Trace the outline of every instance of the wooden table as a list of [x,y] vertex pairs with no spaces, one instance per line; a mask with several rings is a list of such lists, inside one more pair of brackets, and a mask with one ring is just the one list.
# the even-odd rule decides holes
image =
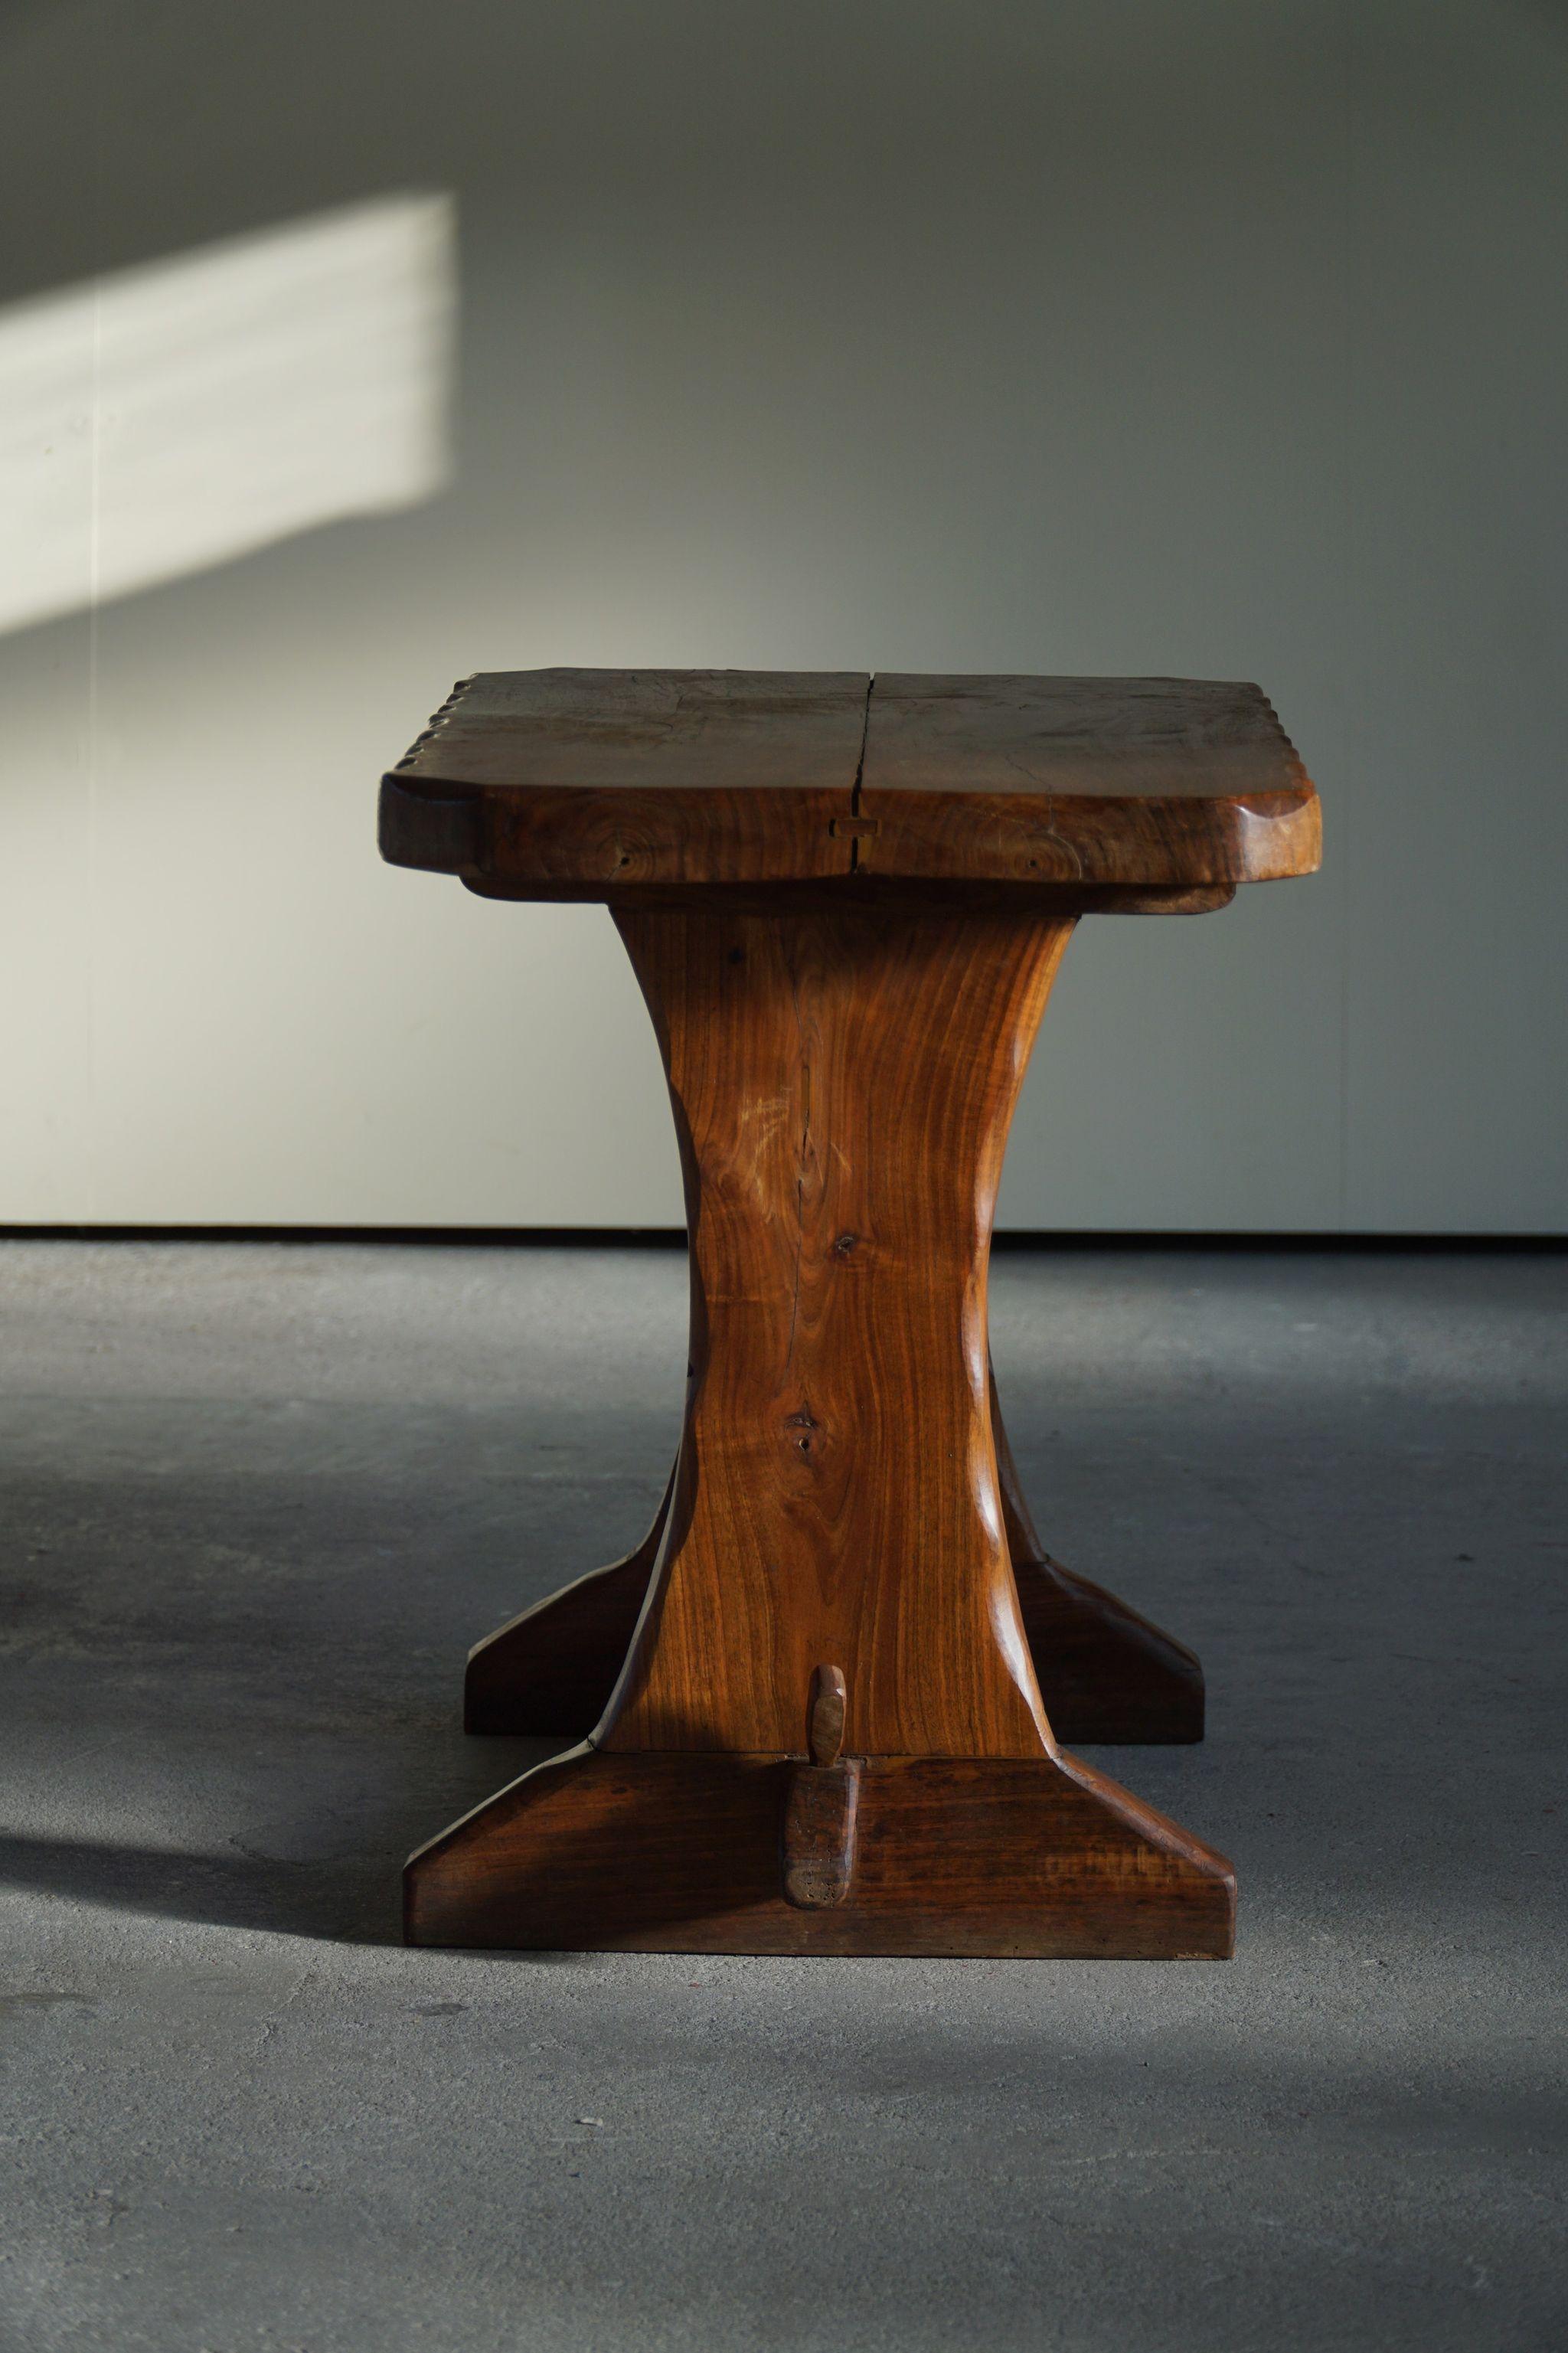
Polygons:
[[577,1739],[416,1853],[406,1868],[406,1935],[419,1944],[697,1951],[1226,1957],[1233,1947],[1234,1877],[1226,1860],[1057,1744],[1201,1738],[1203,1677],[1185,1649],[1043,1551],[1016,1482],[987,1358],[986,1265],[1004,1141],[1053,973],[1080,915],[1198,913],[1224,906],[1239,883],[1310,872],[1320,857],[1317,795],[1256,687],[1198,681],[561,670],[479,676],[462,683],[382,787],[381,848],[392,862],[455,874],[487,897],[606,902],[643,987],[666,1064],[686,1184],[691,1291],[689,1397],[679,1455],[657,1524],[637,1553],[539,1604],[476,1648],[467,1675],[468,1727]]

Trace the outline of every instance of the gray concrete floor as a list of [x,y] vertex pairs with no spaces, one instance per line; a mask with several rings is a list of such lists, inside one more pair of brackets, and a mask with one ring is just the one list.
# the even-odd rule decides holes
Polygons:
[[5,1510],[0,1867],[0,2344],[31,2352],[625,2353],[659,2348],[1231,2353],[1233,2348],[1545,2348],[1568,2343],[1563,2232],[1562,1758],[1567,1262],[1555,1259],[1038,1253],[998,1259],[994,1329],[1009,1421],[1047,1541],[1195,1643],[1210,1673],[1211,1737],[1200,1750],[1098,1752],[1100,1762],[1234,1856],[1241,1885],[1240,1953],[1229,1966],[479,1956],[404,1951],[395,1940],[402,1854],[540,1752],[462,1737],[456,1710],[466,1644],[518,1606],[634,1542],[654,1506],[674,1432],[683,1358],[683,1264],[674,1252],[14,1243],[0,1249]]

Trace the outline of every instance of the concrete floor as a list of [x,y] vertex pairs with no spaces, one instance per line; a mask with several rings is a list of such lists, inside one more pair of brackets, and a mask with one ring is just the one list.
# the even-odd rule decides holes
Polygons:
[[1549,2348],[1568,2343],[1563,2191],[1563,1618],[1568,1263],[1559,1258],[1017,1253],[994,1271],[995,1348],[1012,1431],[1047,1542],[1194,1642],[1209,1669],[1212,1735],[1201,1750],[1097,1752],[1110,1770],[1232,1853],[1241,1880],[1241,1948],[1232,1965],[479,1957],[397,1946],[397,1868],[405,1851],[539,1753],[458,1730],[461,1654],[479,1631],[641,1534],[673,1438],[683,1359],[683,1265],[675,1252],[14,1243],[0,1248],[5,1504],[0,1958],[0,2345],[123,2353],[653,2353],[658,2348],[1223,2353],[1247,2348]]

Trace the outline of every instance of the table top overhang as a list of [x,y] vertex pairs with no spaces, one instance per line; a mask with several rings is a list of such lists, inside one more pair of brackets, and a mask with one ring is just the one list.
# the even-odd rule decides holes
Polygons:
[[1216,904],[1236,884],[1311,872],[1321,856],[1318,796],[1266,697],[1251,683],[1163,679],[554,669],[477,675],[460,683],[382,787],[382,852],[393,863],[447,872],[510,896],[612,898],[629,889],[871,879],[1093,891],[1214,892]]

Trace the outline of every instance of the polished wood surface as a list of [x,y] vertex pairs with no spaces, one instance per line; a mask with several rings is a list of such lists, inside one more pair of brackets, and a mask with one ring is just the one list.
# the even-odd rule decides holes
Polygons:
[[840,1668],[825,1662],[815,1671],[807,1713],[806,1760],[790,1765],[786,1781],[781,1838],[782,1889],[785,1901],[800,1909],[820,1909],[844,1903],[854,1883],[857,1856],[860,1761],[841,1757],[847,1701],[847,1683]]
[[414,1944],[649,1951],[1224,1958],[1233,1949],[1235,1879],[1225,1859],[1083,1762],[1066,1754],[1032,1759],[868,1758],[859,1761],[853,1881],[841,1901],[805,1907],[787,1899],[780,1866],[781,1824],[799,1759],[713,1752],[605,1752],[585,1745],[540,1767],[417,1852],[405,1873],[405,1935]]
[[[1321,854],[1317,797],[1267,700],[1252,684],[1181,680],[1037,679],[884,674],[552,670],[479,675],[460,683],[382,787],[382,851],[392,862],[456,873],[495,896],[605,898],[650,888],[882,878],[1098,892],[1203,892],[1312,871]],[[1121,911],[1156,911],[1159,901],[1133,899]]]
[[876,874],[1003,880],[1077,886],[1156,883],[1216,884],[1275,879],[1314,868],[1321,849],[1316,794],[1271,707],[1256,685],[1207,681],[889,675],[875,678],[856,822],[860,870]]
[[599,1740],[616,1747],[792,1751],[812,1670],[824,1659],[842,1665],[851,1690],[847,1745],[855,1753],[1016,1756],[1038,1753],[1045,1722],[1006,1556],[991,1433],[985,1314],[986,1255],[1005,1134],[1032,1038],[1071,924],[966,915],[910,923],[881,906],[778,916],[725,911],[706,899],[689,908],[616,915],[663,1050],[680,1138],[690,1240],[692,1380],[671,1508],[649,1603]]
[[510,895],[604,897],[613,891],[676,883],[714,884],[825,878],[847,869],[850,846],[837,829],[849,818],[864,740],[867,681],[862,674],[566,670],[479,675],[460,683],[383,787],[382,848],[393,861],[484,876]]
[[[1024,1627],[1047,1715],[1058,1737],[1070,1746],[1189,1743],[1203,1738],[1205,1686],[1197,1657],[1115,1595],[1061,1565],[1040,1542],[1020,1482],[993,1378],[990,1392],[1004,1528]],[[475,1645],[468,1657],[464,1693],[464,1727],[471,1733],[583,1739],[603,1715],[628,1651],[657,1559],[669,1499],[668,1484],[653,1525],[635,1552],[540,1600]]]
[[[1007,1124],[1070,922],[969,911],[912,922],[881,901],[767,913],[713,895],[617,915],[665,1059],[682,1153],[690,1238],[691,1373],[683,1440],[637,1628],[603,1718],[571,1767],[542,1767],[410,1862],[409,1934],[478,1942],[653,1942],[679,1949],[1223,1952],[1231,1935],[1229,1867],[1057,1749],[1034,1673],[1008,1549],[994,1440],[985,1305],[990,1231]],[[658,1831],[651,1818],[684,1792],[700,1814]],[[825,1677],[833,1694],[830,1762],[820,1761]],[[622,1850],[661,1857],[651,1888]]]
[[463,686],[383,788],[383,850],[500,897],[596,897],[609,902],[648,1004],[668,1074],[688,1198],[691,1370],[681,1443],[665,1506],[638,1551],[525,1613],[471,1656],[466,1716],[473,1727],[594,1728],[583,1745],[521,1778],[410,1859],[406,1931],[414,1941],[684,1950],[1220,1955],[1231,1949],[1235,1885],[1225,1860],[1059,1747],[1036,1669],[1074,1737],[1194,1739],[1202,1732],[1202,1674],[1183,1647],[1044,1553],[1017,1486],[990,1377],[985,1321],[989,1239],[1006,1130],[1043,1004],[1075,923],[1084,913],[1194,912],[1223,903],[1238,882],[1310,870],[1317,856],[1317,800],[1258,690],[1198,682],[576,671],[503,674]]

